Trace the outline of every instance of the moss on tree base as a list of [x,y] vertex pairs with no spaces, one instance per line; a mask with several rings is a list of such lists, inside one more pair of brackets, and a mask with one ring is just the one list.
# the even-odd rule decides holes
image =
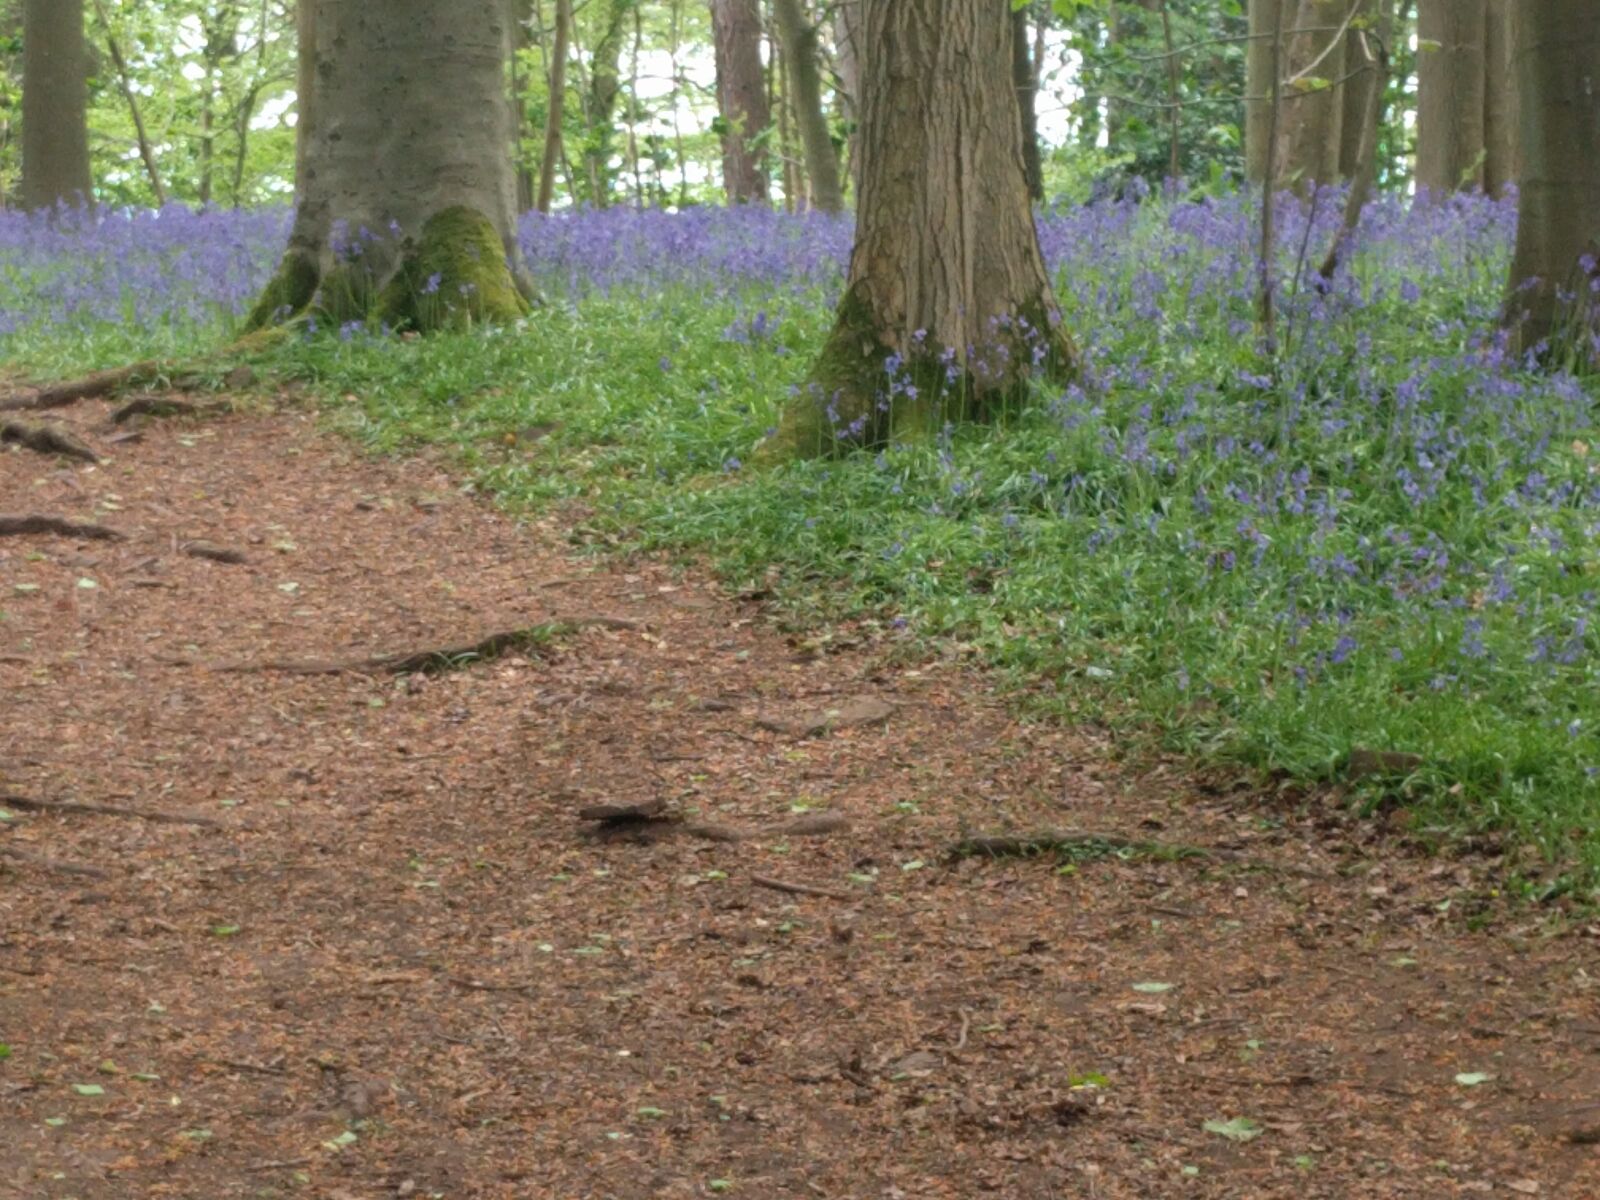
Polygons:
[[919,347],[914,354],[899,356],[884,342],[859,282],[844,293],[832,332],[811,369],[809,381],[785,409],[777,431],[760,447],[763,460],[817,457],[933,437],[949,423],[991,421],[1026,405],[1032,380],[1039,376],[1065,382],[1076,373],[1077,352],[1069,336],[1043,301],[1027,307],[1008,322],[964,365],[937,346]]
[[530,307],[507,260],[502,241],[491,220],[473,209],[461,205],[434,214],[424,225],[418,237],[402,242],[397,265],[384,281],[376,278],[367,258],[350,258],[324,270],[313,254],[292,247],[246,319],[247,333],[311,314],[333,328],[351,321],[377,320],[392,328],[427,332],[479,323],[507,323],[526,315]]

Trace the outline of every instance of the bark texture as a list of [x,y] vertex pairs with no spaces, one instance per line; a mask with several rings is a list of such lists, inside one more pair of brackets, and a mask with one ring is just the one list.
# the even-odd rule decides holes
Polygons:
[[1600,331],[1595,286],[1600,277],[1594,261],[1600,254],[1600,7],[1588,0],[1517,0],[1512,23],[1517,85],[1521,99],[1520,143],[1523,156],[1519,221],[1506,313],[1517,347],[1526,350],[1545,345],[1550,358],[1596,366],[1592,335]]
[[1420,0],[1418,12],[1418,93],[1416,181],[1419,189],[1439,196],[1465,188],[1481,187],[1484,179],[1486,0]]
[[793,111],[804,154],[811,206],[829,213],[843,210],[843,197],[837,158],[823,107],[817,31],[807,18],[799,0],[773,0],[774,13],[789,69]]
[[1021,399],[1037,367],[1067,375],[1074,364],[1074,349],[1064,330],[1041,255],[1023,169],[1020,115],[1012,73],[1012,23],[1007,6],[986,0],[863,0],[862,182],[850,271],[834,330],[813,368],[810,384],[791,406],[771,448],[778,453],[812,454],[882,442],[900,433],[937,427],[946,419],[981,418]]
[[1349,11],[1348,0],[1286,0],[1283,73],[1278,135],[1277,169],[1279,185],[1304,192],[1316,185],[1331,183],[1339,179],[1344,105],[1341,89],[1333,82],[1344,76],[1345,39],[1338,31]]
[[770,121],[760,52],[761,20],[758,0],[711,0],[719,112],[724,126],[721,137],[725,192],[730,203],[766,202],[770,194],[764,154],[752,141],[765,131]]
[[59,203],[78,204],[93,201],[86,125],[88,64],[82,0],[25,0],[23,15],[22,177],[19,192],[21,206],[31,209],[48,208]]
[[1250,182],[1259,183],[1264,181],[1267,168],[1271,118],[1271,98],[1276,81],[1272,77],[1272,35],[1277,17],[1284,0],[1248,0],[1248,25],[1246,127],[1245,131],[1247,176]]
[[283,263],[249,318],[250,328],[260,327],[309,310],[333,321],[376,317],[394,324],[424,328],[470,320],[506,320],[525,312],[528,294],[515,241],[515,191],[511,115],[503,97],[513,29],[504,0],[301,0],[302,61],[314,80],[302,119],[296,217]]
[[1484,98],[1484,147],[1483,186],[1492,196],[1501,196],[1520,176],[1517,129],[1519,122],[1512,31],[1512,11],[1516,0],[1488,0],[1486,14],[1486,76]]

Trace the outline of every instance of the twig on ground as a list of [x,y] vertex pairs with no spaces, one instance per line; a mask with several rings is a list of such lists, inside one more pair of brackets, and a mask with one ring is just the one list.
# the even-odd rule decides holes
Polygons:
[[121,540],[123,536],[119,531],[98,524],[75,522],[65,518],[47,514],[14,514],[0,513],[0,536],[40,534],[49,534],[93,540]]
[[98,879],[110,879],[110,873],[98,867],[48,858],[8,844],[0,844],[0,857],[6,857],[36,866],[51,872]]
[[494,992],[524,992],[536,986],[531,982],[513,983],[499,983],[479,981],[463,977],[451,975],[445,977],[453,984],[471,990]]
[[141,819],[156,823],[179,824],[219,828],[223,827],[223,822],[210,817],[194,814],[168,813],[155,810],[144,810],[86,802],[46,800],[13,794],[0,795],[0,805],[30,811],[126,817]]
[[751,875],[750,882],[757,886],[784,893],[846,901],[857,899],[856,895],[840,890],[820,886],[788,881],[764,875]]
[[494,659],[513,649],[538,647],[559,636],[589,627],[631,630],[645,627],[643,623],[624,618],[597,615],[556,619],[539,625],[494,633],[468,644],[373,656],[350,660],[270,660],[255,662],[211,663],[180,657],[157,659],[164,664],[176,666],[197,666],[220,673],[273,672],[302,675],[328,675],[350,673],[392,674],[419,673],[452,669],[470,663]]
[[295,1159],[279,1160],[271,1160],[253,1164],[245,1168],[248,1173],[261,1173],[279,1170],[295,1169],[309,1165],[314,1161],[312,1157],[304,1157]]
[[67,433],[44,426],[15,421],[0,422],[0,444],[9,443],[43,454],[56,454],[91,463],[99,463],[99,456],[79,439]]

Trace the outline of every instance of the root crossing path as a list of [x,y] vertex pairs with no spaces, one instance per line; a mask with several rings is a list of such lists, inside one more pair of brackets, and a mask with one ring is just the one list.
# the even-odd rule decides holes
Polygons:
[[[1291,806],[1201,789],[1174,764],[1130,775],[1094,735],[1019,720],[980,675],[950,660],[898,666],[881,643],[811,658],[754,607],[662,562],[573,560],[559,519],[518,526],[426,460],[368,461],[302,410],[142,417],[117,427],[100,401],[40,416],[93,449],[100,462],[0,450],[0,509],[116,530],[100,541],[49,524],[0,542],[0,1196],[33,1198],[227,1197],[892,1198],[1053,1198],[1600,1196],[1600,940],[1582,922],[1484,900],[1486,875],[1473,859],[1408,855],[1403,842],[1309,800]],[[1027,847],[1058,829],[1045,854],[951,854],[966,838]],[[272,668],[306,661],[340,666],[315,673]]]

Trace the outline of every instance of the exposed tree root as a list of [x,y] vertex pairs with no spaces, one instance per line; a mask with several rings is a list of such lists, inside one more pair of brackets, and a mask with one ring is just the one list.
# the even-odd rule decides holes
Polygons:
[[43,426],[32,425],[17,421],[0,422],[0,444],[15,444],[42,454],[57,454],[86,462],[99,463],[99,456],[85,444],[69,434]]
[[224,405],[199,405],[187,400],[151,395],[144,395],[133,398],[113,412],[110,419],[113,424],[121,424],[137,416],[165,417],[203,414],[220,410]]
[[0,514],[0,536],[39,534],[56,534],[61,536],[95,540],[121,540],[123,536],[120,532],[99,524],[75,522],[65,518],[44,514]]
[[0,857],[7,858],[32,865],[51,872],[98,879],[107,879],[111,877],[109,872],[93,866],[53,859],[5,844],[0,844]]
[[1049,830],[1017,835],[978,835],[962,838],[947,850],[947,858],[981,857],[998,858],[1056,853],[1079,859],[1088,859],[1121,856],[1171,860],[1210,856],[1208,852],[1199,848],[1136,840],[1113,834],[1074,830]]
[[0,806],[32,811],[71,814],[99,815],[136,818],[156,823],[177,824],[221,828],[224,822],[197,814],[179,814],[86,802],[46,800],[18,795],[0,795]]
[[559,636],[590,627],[633,630],[644,627],[641,622],[611,616],[585,616],[559,619],[535,626],[493,633],[472,643],[345,660],[273,660],[232,663],[225,662],[209,663],[187,658],[165,658],[158,660],[167,665],[200,667],[220,673],[270,672],[301,675],[425,673],[453,669],[472,663],[491,660],[517,648],[539,648]]
[[792,882],[764,875],[751,875],[750,880],[753,885],[785,893],[833,899],[843,901],[859,900],[859,896],[843,891],[814,885]]
[[28,396],[0,399],[0,411],[39,411],[67,406],[80,400],[108,395],[135,382],[158,377],[162,372],[161,364],[153,360],[146,360],[123,367],[94,373],[72,380],[45,387]]

